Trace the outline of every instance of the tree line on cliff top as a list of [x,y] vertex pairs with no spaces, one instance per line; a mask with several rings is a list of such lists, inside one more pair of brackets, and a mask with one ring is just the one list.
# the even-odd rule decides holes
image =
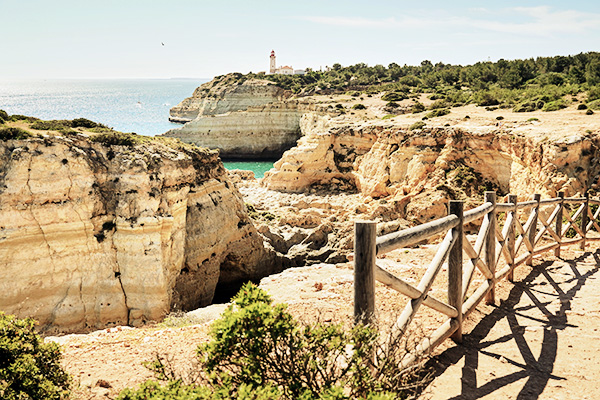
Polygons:
[[[310,70],[304,75],[265,75],[264,73],[239,75],[239,82],[251,78],[269,79],[282,88],[300,95],[343,93],[347,91],[357,91],[367,93],[392,92],[407,96],[417,93],[433,93],[436,99],[442,99],[454,106],[471,103],[486,106],[507,105],[516,107],[516,111],[531,111],[541,108],[549,102],[559,102],[551,105],[549,110],[562,108],[566,105],[559,101],[568,95],[575,96],[580,93],[587,92],[589,102],[600,99],[600,53],[590,52],[569,56],[543,57],[513,60],[500,59],[496,62],[480,62],[466,66],[446,64],[439,62],[435,64],[425,59],[419,66],[399,65],[393,62],[386,67],[382,65],[368,66],[365,62],[345,67],[337,63],[326,71]],[[590,108],[600,108],[600,104],[592,104]]]

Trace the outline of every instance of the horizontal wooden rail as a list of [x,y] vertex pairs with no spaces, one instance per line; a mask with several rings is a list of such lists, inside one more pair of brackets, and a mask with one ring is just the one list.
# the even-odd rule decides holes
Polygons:
[[[428,352],[449,337],[460,343],[462,339],[462,322],[485,298],[488,303],[495,303],[495,282],[506,278],[512,281],[515,268],[525,263],[531,265],[535,256],[551,251],[559,257],[561,247],[579,244],[583,249],[588,241],[600,241],[600,207],[593,212],[589,205],[600,205],[600,199],[592,199],[587,196],[565,198],[561,191],[556,198],[542,199],[536,193],[531,201],[517,202],[517,196],[508,195],[505,203],[496,203],[496,193],[486,192],[484,204],[463,213],[463,203],[459,201],[450,201],[448,216],[421,225],[375,238],[376,227],[374,222],[356,222],[355,227],[355,322],[360,323],[373,323],[375,298],[374,282],[377,281],[405,295],[409,299],[394,326],[397,333],[403,335],[422,304],[448,318],[409,355],[401,362],[407,366],[418,358],[418,354]],[[387,252],[434,238],[446,234],[418,285],[414,286],[376,264],[376,257]],[[448,268],[447,303],[429,294],[435,280],[446,261]],[[472,244],[473,236],[465,234],[463,227],[480,220],[479,230]],[[476,269],[484,279],[473,280]],[[593,228],[599,233],[588,235]],[[499,221],[497,213],[504,213]],[[472,288],[475,282],[479,282],[477,287]],[[466,257],[463,261],[463,251]]]
[[415,227],[392,233],[377,238],[376,245],[376,254],[379,255],[400,248],[416,244],[433,236],[448,230],[456,226],[459,221],[457,217],[453,215],[449,215],[449,216],[438,219]]
[[494,207],[492,203],[487,202],[477,207],[464,213],[464,223],[466,224],[481,218],[492,210]]

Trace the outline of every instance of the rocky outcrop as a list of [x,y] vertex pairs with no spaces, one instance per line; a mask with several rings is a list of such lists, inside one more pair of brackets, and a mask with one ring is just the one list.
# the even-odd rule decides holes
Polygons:
[[249,219],[241,196],[229,179],[216,152],[188,147],[171,148],[154,141],[133,147],[104,145],[92,142],[80,135],[65,137],[49,137],[25,140],[0,141],[0,310],[23,317],[34,317],[48,330],[78,331],[122,324],[137,325],[146,321],[159,319],[172,309],[193,309],[211,302],[217,283],[225,284],[264,276],[278,268],[272,252],[265,250],[262,239]]
[[305,114],[301,123],[304,135],[296,147],[286,152],[280,161],[275,163],[275,170],[266,173],[262,183],[269,189],[299,193],[322,187],[337,189],[354,188],[365,196],[389,199],[388,204],[403,204],[399,217],[420,223],[445,215],[447,200],[452,199],[468,199],[480,197],[485,190],[495,190],[500,194],[512,193],[524,197],[536,192],[546,197],[555,196],[558,191],[564,191],[567,196],[582,193],[589,188],[597,191],[600,187],[600,167],[597,161],[600,137],[589,133],[564,136],[525,135],[517,130],[504,130],[493,126],[464,129],[460,126],[448,127],[442,126],[410,131],[405,127],[383,121],[357,122]]
[[225,159],[277,159],[288,149],[296,145],[301,133],[299,121],[305,112],[318,112],[322,113],[333,112],[306,99],[301,101],[289,99],[291,92],[280,89],[272,81],[254,79],[243,81],[241,74],[229,74],[217,78],[197,88],[192,97],[185,100],[171,110],[171,120],[186,123],[183,127],[166,132],[164,136],[178,138],[184,142],[219,150],[221,157]]
[[253,107],[243,111],[234,112],[213,116],[201,116],[179,128],[168,131],[164,136],[178,138],[184,142],[219,150],[221,157],[228,159],[275,159],[280,157],[284,151],[294,146],[300,136],[299,122],[306,106],[300,105],[298,101],[285,101],[258,107]]
[[272,81],[253,79],[241,82],[241,74],[228,74],[214,79],[201,85],[194,91],[193,96],[185,99],[170,110],[170,119],[175,122],[188,122],[200,116],[214,115],[246,110],[250,107],[260,106],[286,99],[290,93],[279,88]]

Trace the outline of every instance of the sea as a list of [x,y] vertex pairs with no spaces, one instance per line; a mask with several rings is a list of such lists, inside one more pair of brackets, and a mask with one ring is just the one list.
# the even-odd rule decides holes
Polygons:
[[[134,132],[141,135],[154,136],[182,125],[169,122],[169,109],[187,97],[192,96],[194,89],[209,79],[52,79],[40,80],[22,80],[0,81],[0,108],[11,114],[19,114],[45,119],[63,119],[86,118],[103,124],[123,132]],[[273,161],[237,161],[224,163],[226,168],[252,170],[258,179],[273,166]]]

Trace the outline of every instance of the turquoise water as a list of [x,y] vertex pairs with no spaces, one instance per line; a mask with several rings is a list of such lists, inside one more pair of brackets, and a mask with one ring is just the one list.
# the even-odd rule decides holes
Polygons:
[[241,161],[229,162],[225,161],[224,164],[225,168],[230,170],[234,169],[249,170],[254,171],[256,178],[260,178],[264,177],[264,173],[269,170],[273,167],[274,161]]
[[[0,108],[11,114],[20,114],[45,119],[63,119],[86,118],[106,125],[122,132],[133,132],[148,136],[155,136],[182,125],[168,122],[169,109],[187,97],[191,96],[196,88],[207,79],[142,79],[88,80],[30,80],[0,81]],[[226,168],[252,170],[257,178],[262,177],[273,165],[273,161],[225,162]]]

